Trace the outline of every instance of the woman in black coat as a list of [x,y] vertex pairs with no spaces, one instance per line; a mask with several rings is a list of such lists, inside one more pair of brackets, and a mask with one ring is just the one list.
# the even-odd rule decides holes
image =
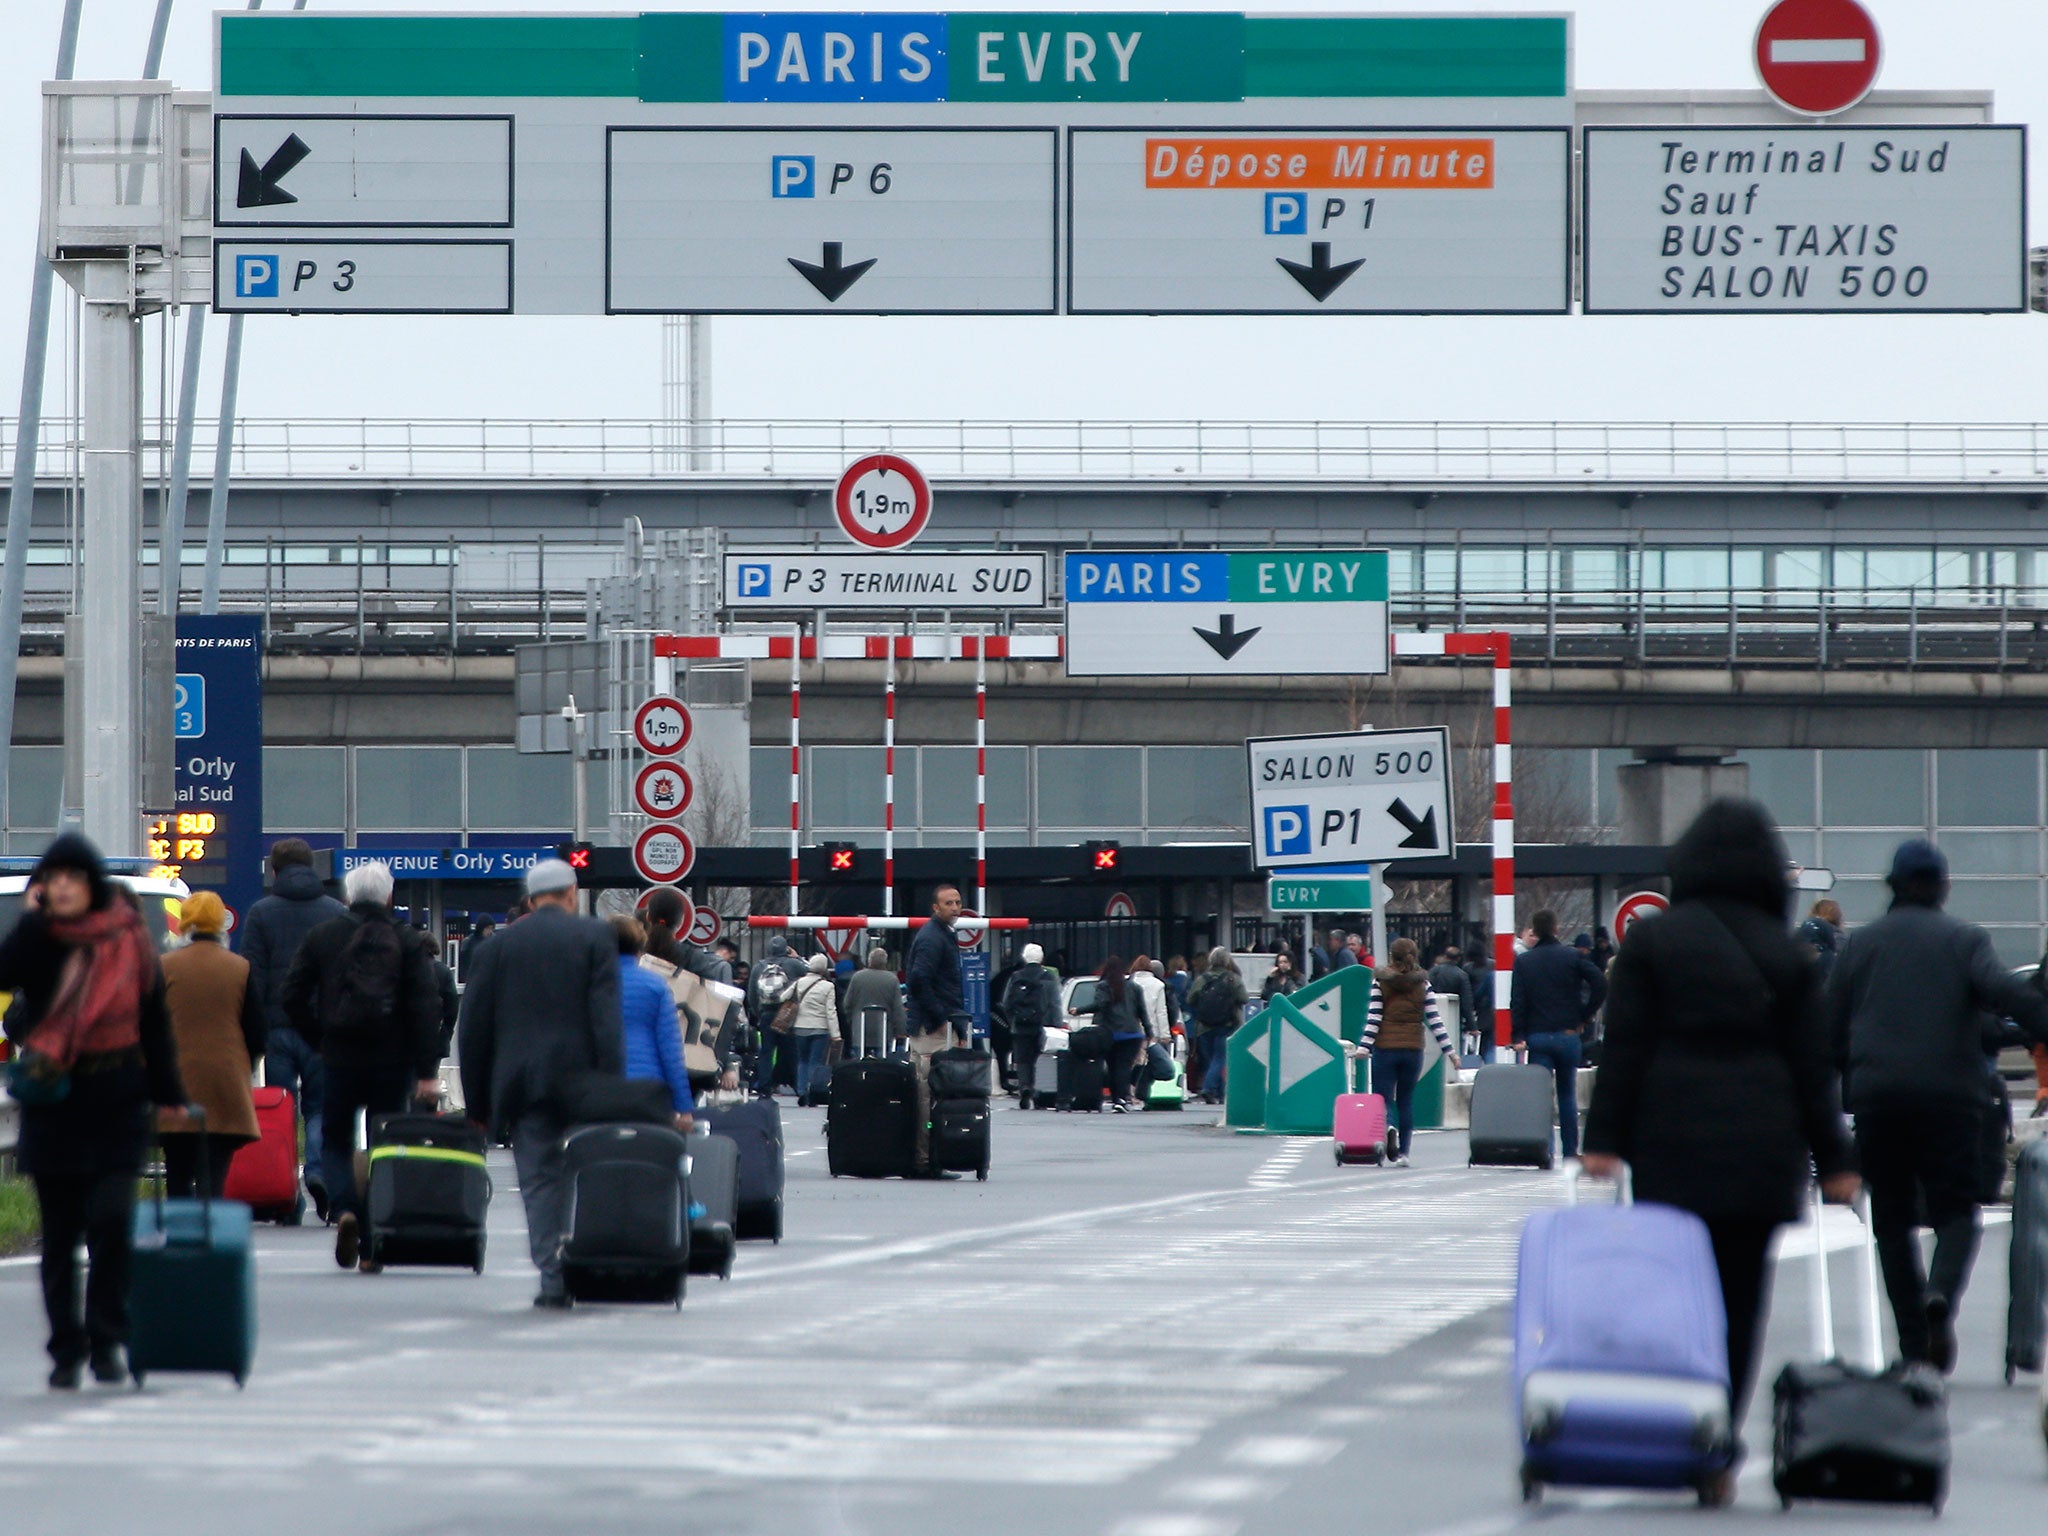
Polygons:
[[1822,1022],[1818,974],[1808,950],[1787,930],[1791,895],[1785,852],[1770,817],[1755,802],[1725,799],[1708,805],[1672,849],[1672,909],[1629,928],[1611,971],[1605,1014],[1605,1052],[1586,1126],[1584,1170],[1596,1176],[1614,1176],[1628,1163],[1637,1200],[1677,1206],[1703,1218],[1712,1238],[1726,1308],[1734,1422],[1739,1426],[1753,1376],[1767,1298],[1769,1246],[1775,1227],[1801,1217],[1811,1164],[1829,1199],[1847,1204],[1859,1188],[1839,1108],[1839,1086]]
[[[130,895],[110,881],[98,852],[83,836],[68,832],[54,840],[32,873],[21,918],[0,944],[0,987],[16,993],[5,1027],[24,1068],[40,1059],[67,1079],[60,1099],[23,1105],[17,1155],[35,1185],[42,1221],[42,1280],[53,1368],[49,1382],[54,1390],[77,1389],[88,1354],[96,1381],[110,1384],[125,1380],[129,1275],[136,1187],[149,1137],[148,1105],[171,1110],[184,1102],[156,951]],[[84,1313],[80,1319],[73,1254],[82,1237],[90,1254]]]

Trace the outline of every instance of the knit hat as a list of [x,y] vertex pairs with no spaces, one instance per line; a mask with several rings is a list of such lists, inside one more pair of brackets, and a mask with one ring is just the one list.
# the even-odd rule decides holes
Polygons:
[[813,953],[806,962],[808,970],[815,975],[824,975],[831,969],[832,962],[824,953]]
[[63,831],[50,843],[31,873],[31,883],[43,882],[54,871],[66,870],[82,874],[91,887],[91,904],[94,909],[104,908],[111,898],[112,890],[101,853],[89,839],[77,831]]
[[1930,841],[1923,839],[1911,839],[1899,845],[1895,851],[1887,881],[1894,885],[1919,879],[1946,880],[1950,874],[1946,856]]
[[1023,947],[1021,955],[1021,963],[1029,965],[1043,963],[1044,953],[1042,947],[1035,943],[1029,943]]
[[525,880],[525,891],[529,898],[537,897],[574,889],[577,883],[576,874],[570,863],[560,859],[550,858],[537,861],[528,871]]
[[225,904],[217,894],[209,891],[201,891],[188,896],[183,903],[179,915],[179,932],[188,935],[221,935],[226,928],[227,916]]

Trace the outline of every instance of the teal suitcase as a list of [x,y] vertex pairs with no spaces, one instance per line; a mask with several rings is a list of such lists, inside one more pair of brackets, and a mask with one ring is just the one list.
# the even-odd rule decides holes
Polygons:
[[[156,1370],[226,1373],[243,1386],[252,1366],[257,1333],[252,1209],[246,1204],[224,1200],[163,1198],[160,1184],[157,1199],[139,1204],[135,1214],[130,1307],[129,1364],[138,1389]],[[199,1187],[206,1188],[206,1173],[202,1167]]]

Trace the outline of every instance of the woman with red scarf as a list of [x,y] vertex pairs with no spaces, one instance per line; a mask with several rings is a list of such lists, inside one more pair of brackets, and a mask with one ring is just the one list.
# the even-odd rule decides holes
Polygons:
[[[16,1049],[15,1092],[23,1101],[18,1155],[35,1185],[43,1225],[42,1277],[54,1390],[76,1390],[88,1358],[96,1381],[111,1385],[125,1381],[133,1208],[150,1126],[149,1105],[171,1110],[185,1102],[164,1006],[163,982],[156,949],[129,894],[109,880],[97,848],[77,833],[60,834],[32,872],[22,917],[0,945],[0,986],[17,994],[5,1028]],[[91,1262],[81,1321],[73,1254],[82,1237]]]

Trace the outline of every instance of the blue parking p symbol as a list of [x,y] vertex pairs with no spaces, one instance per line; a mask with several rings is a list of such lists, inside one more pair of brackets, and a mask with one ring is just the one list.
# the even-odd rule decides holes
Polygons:
[[1306,804],[1287,806],[1270,806],[1264,809],[1264,831],[1266,857],[1282,857],[1308,854],[1310,850],[1309,809]]
[[173,709],[174,739],[193,739],[205,735],[205,676],[201,674],[176,674],[174,680],[172,705]]
[[1306,196],[1293,192],[1269,192],[1265,196],[1264,232],[1269,235],[1306,234]]
[[266,297],[278,297],[278,257],[268,254],[242,254],[235,257],[235,293],[237,298]]
[[738,566],[738,597],[766,597],[772,595],[772,567],[767,564],[746,563]]
[[815,162],[813,156],[775,155],[771,162],[771,189],[773,198],[811,198],[815,196]]

